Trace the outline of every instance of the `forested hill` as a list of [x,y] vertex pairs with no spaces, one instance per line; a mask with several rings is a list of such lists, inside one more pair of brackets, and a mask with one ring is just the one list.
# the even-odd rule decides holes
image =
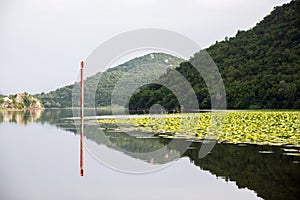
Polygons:
[[[283,5],[279,7],[275,7],[273,11],[254,27],[246,31],[237,31],[236,37],[228,38],[226,37],[224,41],[218,42],[206,49],[218,67],[224,82],[227,96],[227,108],[232,109],[300,109],[300,5],[300,1],[298,0]],[[158,85],[150,85],[134,95],[130,101],[130,110],[148,110],[154,103],[159,103],[169,110],[180,109],[177,101],[169,101],[175,98],[166,88]],[[179,72],[191,83],[199,101],[200,108],[210,108],[210,98],[205,84],[200,76],[189,62],[185,62],[175,69]],[[200,59],[203,51],[200,51],[191,58],[192,63]],[[160,78],[166,80],[167,74]]]
[[[111,95],[116,85],[121,78],[126,74],[134,73],[134,70],[139,69],[148,72],[146,76],[150,76],[163,70],[166,72],[166,69],[178,67],[183,60],[177,57],[168,54],[162,53],[152,53],[139,57],[135,58],[129,61],[115,67],[107,69],[105,72],[100,72],[95,75],[88,77],[85,81],[85,95],[84,93],[86,99],[93,97],[92,91],[96,85],[97,89],[95,95],[95,102],[96,106],[105,106],[111,104]],[[35,98],[41,99],[45,107],[72,107],[72,92],[75,84],[73,84],[55,90],[48,93],[35,94]],[[138,82],[146,78],[142,74],[136,73],[134,82]],[[84,105],[88,107],[93,105]],[[87,100],[85,103],[88,104]]]

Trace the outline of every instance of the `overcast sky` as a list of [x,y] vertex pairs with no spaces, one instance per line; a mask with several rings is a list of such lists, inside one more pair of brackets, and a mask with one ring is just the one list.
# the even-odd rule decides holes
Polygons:
[[281,5],[291,0],[168,0],[50,0],[0,0],[0,93],[7,94],[26,91],[33,94],[50,91],[62,86],[73,83],[76,79],[79,71],[79,62],[84,59],[99,45],[113,36],[123,32],[141,28],[162,28],[178,32],[192,39],[203,47],[207,47],[214,43],[223,39],[227,36],[234,36],[238,30],[246,30],[252,27],[272,11],[274,6]]

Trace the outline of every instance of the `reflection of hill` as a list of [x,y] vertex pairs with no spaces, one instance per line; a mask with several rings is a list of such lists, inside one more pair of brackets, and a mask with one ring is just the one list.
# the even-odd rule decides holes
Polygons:
[[[171,141],[167,139],[152,139],[138,138],[115,132],[105,132],[105,136],[108,137],[111,144],[107,143],[105,145],[123,152],[130,156],[150,162],[160,163],[164,163],[168,160],[172,160],[183,153],[182,157],[189,157],[194,164],[204,170],[207,170],[213,174],[226,180],[235,181],[239,188],[248,188],[257,192],[258,196],[267,199],[295,199],[296,196],[299,196],[298,182],[300,182],[300,174],[299,167],[300,157],[292,156],[283,155],[282,147],[249,145],[245,146],[241,146],[230,144],[217,144],[209,155],[202,159],[199,159],[198,154],[202,143],[192,143],[186,152],[179,149],[182,144],[183,140],[179,141],[173,145],[169,145],[164,154],[154,158],[143,156],[143,154],[135,154],[131,152],[142,153],[157,150],[167,145]],[[85,136],[90,139],[96,141],[99,145],[103,139],[103,135],[86,131]],[[266,153],[259,153],[259,151],[264,152]]]
[[[214,147],[211,154],[202,159],[198,159],[198,153],[200,148],[200,144],[194,143],[195,150],[189,150],[182,156],[188,156],[194,163],[202,169],[207,170],[219,177],[223,177],[227,180],[235,181],[239,188],[248,188],[257,192],[257,195],[265,199],[295,199],[300,193],[298,184],[300,181],[300,176],[299,165],[295,161],[300,161],[299,157],[282,155],[282,148],[278,147],[262,146],[251,145],[243,146],[239,146],[231,144],[219,144]],[[275,152],[271,154],[269,153],[262,154],[258,151],[269,152]]]
[[43,112],[43,110],[37,109],[35,110],[17,111],[1,111],[0,114],[0,122],[12,122],[18,124],[26,124],[31,122],[36,121],[40,118]]
[[71,109],[45,109],[45,110],[43,113],[43,114],[37,121],[41,122],[42,124],[47,123],[51,125],[55,125],[56,127],[61,128],[67,131],[72,131],[70,132],[76,133],[76,128],[74,124],[73,120],[65,120],[64,118],[72,117],[73,116],[72,111]]
[[[115,87],[121,79],[127,79],[129,83],[133,82],[138,83],[143,83],[143,81],[149,77],[154,77],[158,78],[160,74],[165,72],[169,68],[173,68],[179,65],[179,63],[183,61],[182,59],[168,54],[162,53],[153,53],[134,58],[120,65],[110,68],[103,72],[99,72],[96,74],[87,78],[85,82],[85,89],[84,93],[85,99],[85,107],[94,106],[89,104],[89,99],[94,99],[97,106],[102,106],[111,105],[111,97],[112,93],[115,89]],[[45,107],[49,108],[53,107],[57,107],[64,108],[72,106],[72,99],[73,95],[79,95],[79,90],[74,91],[76,93],[72,93],[73,89],[77,88],[78,84],[74,84],[54,90],[48,93],[43,93],[35,95],[38,99],[41,99]],[[129,95],[122,90],[120,91],[120,95]],[[144,73],[134,73],[139,71],[144,69]],[[96,93],[93,92],[96,87]]]
[[[120,132],[101,131],[97,130],[98,126],[85,126],[85,137],[96,142],[98,144],[102,144],[108,147],[119,151],[134,158],[140,159],[150,163],[163,164],[167,163],[175,159],[180,157],[180,152],[176,148],[172,149],[164,148],[169,141],[165,139],[151,138],[136,138],[139,137],[143,137],[147,136],[147,133],[129,133],[136,136],[132,136],[128,134]],[[160,152],[156,151],[159,150]]]
[[[74,122],[74,120],[70,119],[65,119],[67,118],[71,118],[73,117],[73,113],[72,109],[45,109],[43,113],[39,119],[36,121],[40,121],[42,123],[48,123],[52,125],[55,125],[60,128],[76,133],[76,128]],[[100,110],[96,110],[96,114],[99,115],[106,115],[111,114],[111,111],[106,109],[102,109]],[[94,114],[94,110],[90,109],[85,109],[84,114],[85,112],[85,116],[93,116]],[[76,112],[75,117],[77,114]],[[79,114],[79,109],[78,112]]]
[[[300,180],[300,174],[299,167],[300,157],[284,155],[281,147],[261,146],[253,145],[241,146],[230,144],[217,144],[212,151],[212,152],[202,159],[197,158],[202,143],[192,143],[186,152],[180,148],[186,145],[186,141],[177,139],[175,143],[170,143],[169,139],[147,138],[138,138],[147,136],[147,133],[136,132],[132,135],[128,135],[123,133],[108,131],[99,132],[99,126],[88,122],[85,125],[85,137],[107,147],[123,152],[127,155],[147,162],[160,164],[168,162],[182,155],[182,157],[189,157],[194,164],[204,170],[207,170],[213,174],[226,180],[235,181],[239,188],[248,188],[255,191],[261,197],[265,199],[297,199],[300,193],[298,187]],[[34,121],[44,123],[48,123],[57,127],[76,133],[75,125],[72,120],[66,120],[61,118],[72,117],[72,110],[61,110],[57,109],[47,110],[39,113],[34,113],[27,111],[0,112],[0,122],[27,123]],[[161,149],[167,145],[169,144],[162,153],[156,154],[151,154],[151,152]],[[266,153],[259,153],[261,151]]]

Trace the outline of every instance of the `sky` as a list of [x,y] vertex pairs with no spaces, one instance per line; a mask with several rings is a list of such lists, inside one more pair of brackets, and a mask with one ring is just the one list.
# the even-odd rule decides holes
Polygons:
[[25,91],[33,94],[50,91],[75,82],[79,72],[79,64],[81,60],[85,60],[95,48],[112,37],[121,33],[141,28],[156,28],[172,30],[191,38],[203,48],[208,47],[218,41],[224,40],[226,36],[231,37],[235,35],[238,30],[246,30],[254,26],[273,10],[274,6],[278,6],[291,0],[192,0],[185,1],[181,0],[99,0],[0,0],[0,93],[6,95]]

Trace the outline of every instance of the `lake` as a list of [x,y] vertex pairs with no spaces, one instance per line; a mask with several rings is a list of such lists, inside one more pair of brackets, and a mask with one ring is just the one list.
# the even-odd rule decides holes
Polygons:
[[[146,199],[259,199],[296,199],[299,194],[300,163],[299,148],[251,145],[217,144],[207,156],[201,159],[197,156],[202,143],[176,139],[175,142],[165,139],[149,137],[141,137],[148,133],[136,133],[129,135],[115,131],[107,131],[103,129],[93,120],[86,121],[84,129],[85,139],[85,157],[84,162],[85,174],[82,178],[79,174],[79,143],[78,122],[68,119],[72,114],[72,110],[64,109],[48,109],[50,110],[25,112],[19,111],[0,111],[0,199],[8,200],[59,199]],[[165,147],[163,154],[147,154]],[[177,147],[187,144],[189,147],[183,150]],[[106,113],[96,113],[101,115]]]

